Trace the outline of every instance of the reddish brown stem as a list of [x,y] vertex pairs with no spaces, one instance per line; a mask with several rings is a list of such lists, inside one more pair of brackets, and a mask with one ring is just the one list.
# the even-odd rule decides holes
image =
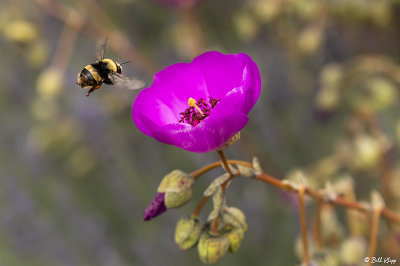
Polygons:
[[304,202],[304,194],[306,190],[306,186],[303,186],[297,191],[298,195],[299,211],[299,216],[300,220],[302,237],[303,249],[303,261],[304,265],[310,265],[310,260],[308,246],[308,237],[306,221],[306,216]]
[[203,197],[202,199],[196,207],[194,211],[192,213],[193,216],[198,216],[199,213],[202,208],[207,201],[209,197],[205,196],[207,197]]
[[319,249],[322,249],[323,246],[321,232],[321,214],[323,206],[323,201],[319,199],[317,201],[317,205],[315,217],[315,222],[314,241]]
[[378,231],[379,223],[379,219],[382,212],[382,208],[380,207],[376,208],[374,208],[372,215],[372,220],[370,230],[370,241],[369,245],[368,256],[371,260],[370,260],[368,265],[371,265],[372,261],[372,259],[371,258],[375,256],[376,247]]
[[230,166],[227,160],[226,159],[224,152],[222,150],[218,150],[218,153],[224,166],[226,170],[232,178],[233,174],[231,170]]
[[[328,198],[322,193],[317,190],[307,187],[304,193],[318,200],[319,199],[326,203],[334,205],[341,206],[347,209],[351,209],[366,213],[370,212],[370,206],[367,204],[363,204],[359,202],[345,199],[341,197],[337,197],[334,199]],[[261,173],[261,174],[255,177],[255,179],[268,183],[278,188],[290,191],[297,191],[295,188],[288,184],[265,173]],[[386,207],[384,207],[381,212],[382,216],[389,221],[400,225],[400,215],[392,210]],[[192,172],[192,177],[197,178],[203,174],[221,165],[223,163],[222,162],[216,162],[206,166],[196,171]],[[243,165],[248,167],[252,167],[251,163],[243,161],[237,160],[228,160],[227,162],[230,164],[238,164]]]
[[211,234],[216,235],[218,235],[218,230],[219,220],[219,216],[218,216],[214,219],[211,231]]
[[[220,161],[216,162],[215,162],[201,168],[197,170],[192,172],[191,175],[192,175],[194,179],[196,179],[207,172],[222,165],[222,162]],[[243,165],[248,167],[252,167],[251,163],[245,162],[246,161],[234,160],[227,160],[228,164],[233,165],[239,165],[237,164]]]

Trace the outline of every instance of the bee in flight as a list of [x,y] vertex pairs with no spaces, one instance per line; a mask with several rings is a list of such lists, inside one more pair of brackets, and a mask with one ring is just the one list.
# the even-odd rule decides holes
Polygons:
[[107,38],[101,46],[101,52],[100,57],[95,63],[85,66],[82,70],[77,77],[77,84],[82,87],[89,90],[86,96],[88,96],[94,91],[100,88],[103,83],[110,85],[118,84],[124,84],[129,89],[137,89],[141,88],[145,85],[142,81],[134,80],[130,80],[125,77],[121,75],[122,69],[121,65],[131,62],[129,61],[120,64],[118,62],[108,58],[104,58],[105,50],[107,42]]

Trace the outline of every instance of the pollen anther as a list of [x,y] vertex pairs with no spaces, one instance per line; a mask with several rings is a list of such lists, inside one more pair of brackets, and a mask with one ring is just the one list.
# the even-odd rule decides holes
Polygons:
[[188,105],[191,107],[195,107],[198,112],[203,116],[204,114],[202,110],[200,109],[196,103],[196,100],[195,99],[190,97],[188,101]]
[[188,101],[188,105],[192,107],[195,105],[197,104],[195,103],[197,103],[195,99],[190,97]]
[[210,96],[208,101],[206,101],[202,98],[201,98],[197,101],[193,98],[189,98],[188,103],[189,107],[183,112],[180,113],[180,117],[179,123],[186,123],[192,125],[193,127],[197,125],[203,120],[207,118],[210,114],[211,110],[215,107],[220,100],[221,99],[216,99],[211,97]]

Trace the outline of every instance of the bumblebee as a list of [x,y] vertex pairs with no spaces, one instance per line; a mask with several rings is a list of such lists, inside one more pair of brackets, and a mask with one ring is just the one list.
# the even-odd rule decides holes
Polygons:
[[125,62],[121,64],[109,58],[104,58],[105,48],[107,43],[107,39],[102,46],[101,54],[100,58],[95,63],[85,66],[82,70],[77,76],[77,84],[82,87],[89,90],[86,96],[88,96],[94,91],[100,88],[103,83],[110,85],[114,85],[118,79],[122,79],[123,78],[121,74],[122,70],[121,65],[129,62]]

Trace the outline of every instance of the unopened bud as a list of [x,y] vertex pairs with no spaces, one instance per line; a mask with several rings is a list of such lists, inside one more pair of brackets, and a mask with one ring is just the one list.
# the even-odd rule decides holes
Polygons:
[[227,208],[226,208],[222,216],[222,219],[225,224],[229,224],[230,225],[234,228],[240,228],[244,231],[248,230],[247,229],[246,217],[245,216],[243,212],[239,209],[235,207],[229,207]]
[[349,265],[355,265],[359,263],[362,261],[366,254],[367,248],[367,244],[364,238],[360,237],[353,237],[344,241],[341,247],[340,251],[340,255],[342,260],[344,264]]
[[371,136],[365,135],[361,135],[356,138],[354,142],[355,154],[354,163],[357,168],[362,169],[369,169],[372,167],[376,166],[379,161],[380,151],[381,149],[379,143],[376,139]]
[[321,211],[321,222],[324,226],[322,228],[322,238],[328,242],[333,242],[340,240],[344,233],[343,225],[340,222],[335,211],[335,209],[330,206],[324,206]]
[[198,247],[198,251],[199,257],[202,262],[206,264],[212,264],[216,262],[224,256],[227,252],[230,246],[228,237],[225,235],[211,235],[207,232],[204,232],[201,236],[199,240]]
[[226,233],[227,236],[229,240],[229,252],[233,253],[237,252],[239,248],[244,237],[244,230],[241,228],[233,228],[232,230]]
[[11,41],[22,46],[28,45],[36,39],[37,39],[38,35],[37,29],[35,25],[32,23],[27,21],[21,20],[17,20],[9,23],[5,29],[4,33],[6,38]]
[[155,197],[153,199],[148,205],[145,210],[143,214],[143,217],[144,221],[148,221],[161,214],[165,212],[167,208],[166,207],[164,203],[164,199],[165,193],[157,193]]
[[308,54],[310,54],[316,51],[320,46],[322,42],[322,38],[323,36],[321,27],[313,25],[308,27],[301,32],[300,33],[297,41],[297,45],[303,53]]
[[63,80],[63,75],[61,71],[55,68],[49,68],[42,71],[42,72],[38,77],[37,81],[36,82],[36,88],[40,96],[46,98],[52,98],[56,96],[61,92]]
[[179,247],[179,248],[183,250],[187,250],[193,247],[197,242],[199,238],[201,231],[201,224],[198,218],[191,215],[182,218],[179,220],[176,226],[175,233],[175,242]]
[[165,193],[164,203],[167,208],[174,208],[179,207],[183,205],[189,201],[192,195],[192,185],[194,181],[192,177],[188,174],[180,170],[174,170],[169,174],[164,177],[160,184],[158,188],[158,193]]

